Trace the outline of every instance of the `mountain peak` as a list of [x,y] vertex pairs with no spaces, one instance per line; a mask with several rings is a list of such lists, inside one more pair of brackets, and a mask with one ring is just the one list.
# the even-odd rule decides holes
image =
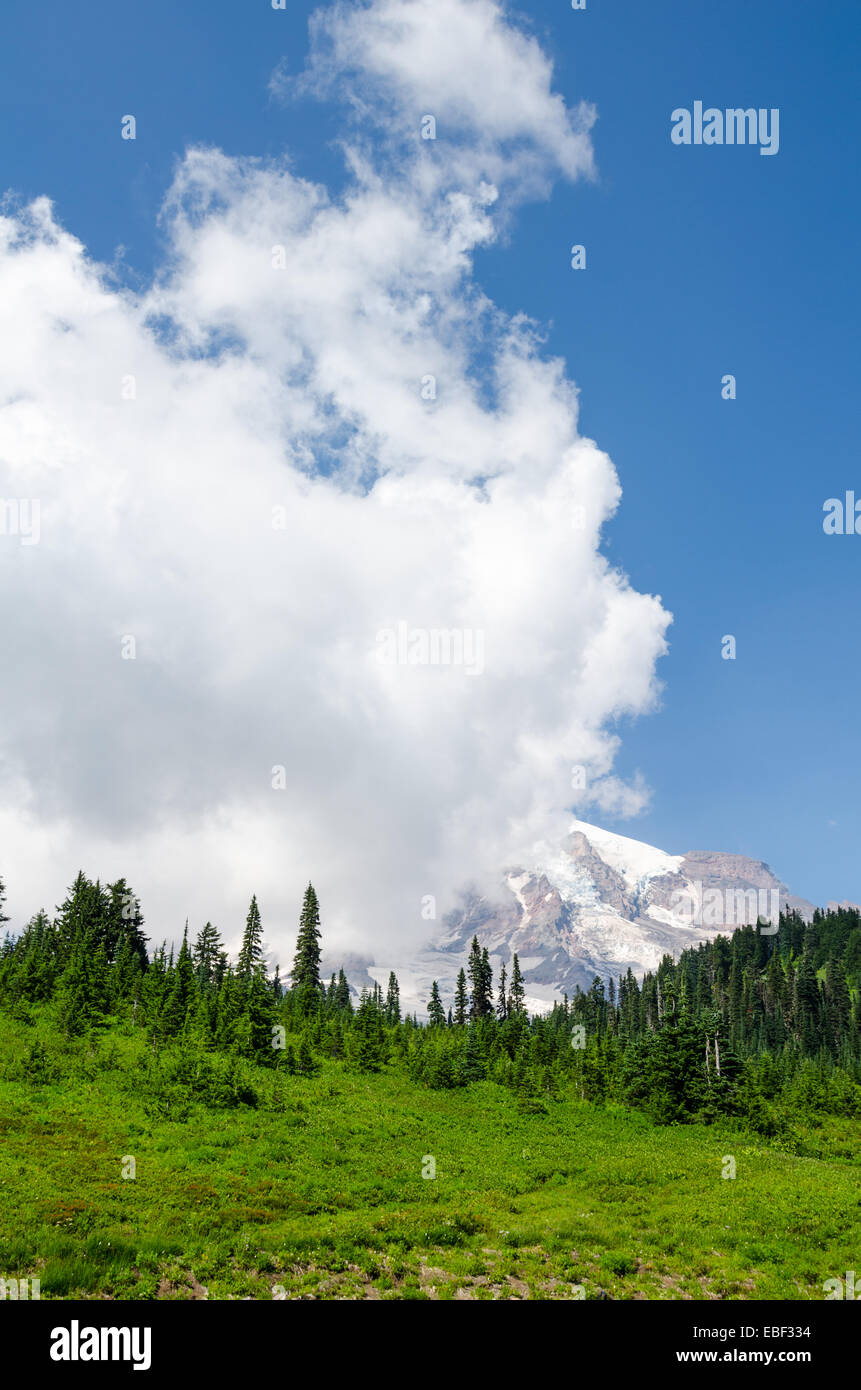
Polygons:
[[573,820],[559,844],[536,844],[528,862],[501,873],[498,894],[492,897],[465,892],[458,907],[448,914],[436,940],[398,960],[368,966],[368,973],[384,985],[391,968],[398,974],[405,1007],[424,1014],[432,980],[437,979],[446,1006],[452,1000],[458,971],[466,964],[473,935],[488,949],[495,975],[517,953],[527,989],[527,1007],[542,1012],[577,987],[587,990],[596,975],[605,980],[632,971],[637,978],[657,967],[665,953],[677,957],[683,949],[762,918],[775,923],[778,910],[794,909],[809,919],[814,905],[792,895],[765,862],[733,853],[694,850],[680,856],[583,821]]

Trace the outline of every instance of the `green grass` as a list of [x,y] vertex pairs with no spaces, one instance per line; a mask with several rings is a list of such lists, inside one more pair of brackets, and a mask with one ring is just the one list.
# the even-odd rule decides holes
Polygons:
[[[7,1078],[0,1080],[0,1277],[40,1277],[42,1297],[175,1298],[350,1298],[574,1298],[580,1285],[588,1299],[822,1299],[824,1280],[857,1268],[861,1254],[861,1214],[857,1122],[833,1120],[779,1148],[728,1127],[655,1127],[640,1114],[568,1100],[547,1103],[547,1114],[525,1113],[509,1093],[487,1082],[453,1092],[421,1091],[394,1070],[363,1078],[332,1062],[311,1080],[255,1073],[262,1099],[259,1108],[209,1109],[172,1097],[158,1114],[143,1082],[144,1037],[115,1031],[96,1048],[65,1052],[60,1039],[41,1033],[54,1075],[49,1082],[22,1079],[20,1067],[34,1037],[33,1030],[0,1014],[0,1052]],[[721,1178],[725,1155],[736,1158],[736,1180]],[[132,1155],[137,1177],[123,1180],[122,1161]],[[436,1161],[436,1178],[421,1177],[428,1154]]]

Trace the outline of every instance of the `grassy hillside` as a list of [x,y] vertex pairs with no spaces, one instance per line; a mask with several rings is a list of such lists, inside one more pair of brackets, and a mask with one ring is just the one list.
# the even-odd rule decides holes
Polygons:
[[[570,1100],[548,1101],[543,1111],[488,1081],[455,1091],[424,1091],[390,1069],[365,1077],[331,1061],[314,1077],[288,1076],[242,1062],[226,1075],[221,1105],[196,1101],[194,1084],[155,1062],[142,1032],[121,1027],[93,1040],[62,1041],[44,1018],[29,1025],[0,1013],[0,1275],[41,1277],[42,1297],[177,1298],[367,1298],[575,1298],[642,1299],[822,1299],[822,1281],[857,1266],[861,1229],[857,1120],[830,1119],[775,1145],[726,1126],[653,1126],[642,1114]],[[737,1178],[722,1178],[725,1156],[735,1158]]]

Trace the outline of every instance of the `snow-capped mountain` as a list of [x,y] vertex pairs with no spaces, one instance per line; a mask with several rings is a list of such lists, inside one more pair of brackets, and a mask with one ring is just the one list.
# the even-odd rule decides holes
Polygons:
[[369,960],[353,958],[344,968],[356,989],[377,979],[385,989],[389,969],[398,975],[403,1007],[424,1015],[432,981],[437,979],[446,1008],[452,1000],[458,971],[465,965],[473,935],[488,949],[495,977],[516,951],[525,978],[529,1011],[542,1011],[578,985],[587,990],[596,974],[606,980],[632,970],[637,978],[657,967],[664,954],[678,955],[681,951],[746,922],[776,923],[778,909],[794,908],[808,918],[814,905],[794,896],[765,863],[730,853],[694,851],[679,856],[575,820],[562,844],[538,847],[530,864],[514,867],[501,876],[498,898],[465,893],[461,907],[447,916],[441,932],[422,949],[405,951],[403,959]]

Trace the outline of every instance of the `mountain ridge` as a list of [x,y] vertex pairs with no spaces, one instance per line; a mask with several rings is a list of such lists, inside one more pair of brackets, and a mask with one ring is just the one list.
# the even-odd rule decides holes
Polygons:
[[354,956],[345,973],[356,991],[373,979],[385,987],[390,969],[398,976],[403,1006],[423,1016],[434,978],[448,1008],[460,968],[465,967],[473,935],[488,949],[496,982],[503,962],[509,970],[512,955],[517,952],[530,1011],[543,1012],[577,988],[587,989],[596,975],[606,981],[632,970],[637,979],[660,963],[661,958],[761,919],[760,931],[776,925],[778,911],[796,910],[809,921],[815,905],[793,894],[764,861],[729,852],[695,850],[673,856],[658,848],[574,819],[560,843],[536,845],[530,864],[513,866],[501,874],[498,898],[465,889],[457,907],[445,915],[441,931],[424,945],[386,961]]

